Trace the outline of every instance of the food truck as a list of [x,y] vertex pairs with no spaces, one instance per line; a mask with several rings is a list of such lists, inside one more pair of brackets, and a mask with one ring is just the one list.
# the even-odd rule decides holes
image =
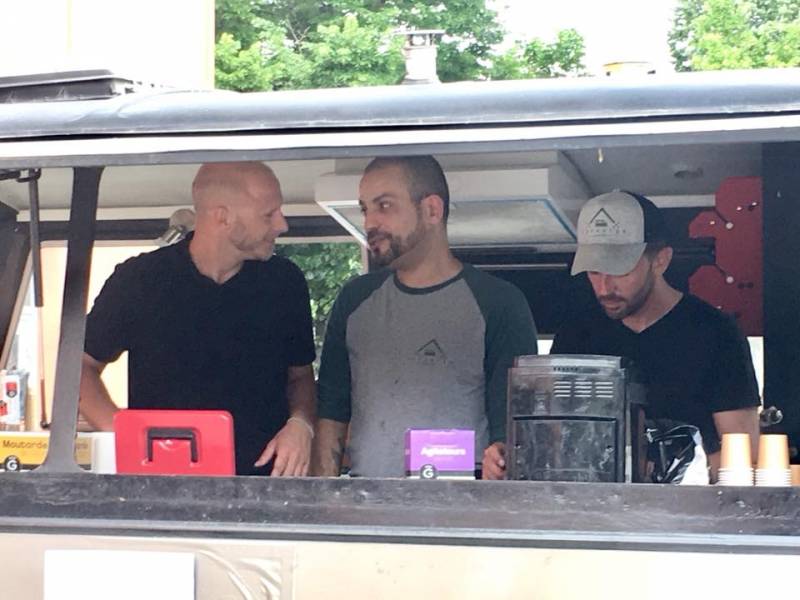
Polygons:
[[41,271],[41,248],[52,242],[66,247],[52,406],[46,407],[50,442],[43,466],[29,472],[0,472],[0,548],[3,598],[123,597],[124,591],[151,584],[174,597],[217,598],[662,598],[686,595],[782,594],[792,586],[800,555],[800,498],[795,487],[734,487],[544,481],[465,481],[346,478],[192,477],[95,473],[81,468],[75,458],[78,394],[93,247],[106,242],[152,240],[162,235],[174,210],[188,207],[190,180],[201,162],[263,160],[273,167],[284,188],[290,241],[357,240],[364,236],[355,195],[361,171],[373,156],[433,154],[443,164],[452,192],[451,240],[457,257],[514,282],[526,295],[543,341],[549,337],[574,303],[591,300],[586,285],[569,277],[577,212],[589,197],[618,188],[634,190],[650,197],[684,235],[676,244],[670,282],[736,315],[744,332],[763,346],[763,403],[782,418],[764,424],[766,430],[787,433],[794,450],[800,438],[800,319],[800,203],[800,71],[786,70],[696,73],[659,77],[484,82],[244,94],[153,90],[129,93],[127,81],[105,71],[0,81],[0,248],[0,328],[8,357],[32,272]]

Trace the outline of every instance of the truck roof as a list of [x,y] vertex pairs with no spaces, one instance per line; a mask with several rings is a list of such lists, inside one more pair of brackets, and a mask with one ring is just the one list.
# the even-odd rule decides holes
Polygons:
[[[800,69],[776,69],[768,70],[702,72],[630,78],[582,78],[448,83],[435,85],[393,86],[248,93],[213,91],[155,90],[90,100],[0,103],[0,139],[7,140],[85,136],[301,131],[541,125],[675,119],[697,119],[775,115],[800,116]],[[21,89],[34,83],[16,78],[12,81],[0,79],[0,90],[18,89],[17,97],[26,98]]]

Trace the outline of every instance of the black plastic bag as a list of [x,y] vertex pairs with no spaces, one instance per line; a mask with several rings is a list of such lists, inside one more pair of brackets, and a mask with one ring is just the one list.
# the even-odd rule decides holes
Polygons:
[[706,457],[703,447],[701,434],[696,426],[666,419],[645,420],[646,437],[648,442],[648,461],[653,467],[649,478],[653,483],[670,484],[682,484],[688,469],[694,464],[693,472],[703,471],[705,481],[699,480],[691,481],[699,484],[708,483]]

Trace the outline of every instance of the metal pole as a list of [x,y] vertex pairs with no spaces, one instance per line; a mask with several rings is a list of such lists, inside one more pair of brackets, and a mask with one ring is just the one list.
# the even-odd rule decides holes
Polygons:
[[27,176],[17,178],[17,182],[28,182],[29,193],[30,213],[30,231],[31,249],[33,272],[34,295],[35,307],[41,308],[43,304],[40,233],[40,212],[38,182],[42,172],[38,169],[30,169]]
[[36,310],[37,344],[38,346],[37,367],[39,384],[38,389],[40,408],[40,427],[45,430],[49,427],[45,394],[44,355],[43,310],[43,292],[40,231],[40,210],[38,182],[41,175],[41,169],[31,169],[26,176],[17,178],[18,182],[27,182],[29,190],[30,217],[29,228],[32,263],[32,271],[34,294],[34,303]]
[[74,459],[80,384],[81,366],[83,351],[90,268],[96,221],[96,212],[102,167],[74,168],[74,175],[69,227],[67,259],[61,321],[61,331],[56,369],[52,420],[48,453],[44,463],[35,472],[52,473],[83,472]]

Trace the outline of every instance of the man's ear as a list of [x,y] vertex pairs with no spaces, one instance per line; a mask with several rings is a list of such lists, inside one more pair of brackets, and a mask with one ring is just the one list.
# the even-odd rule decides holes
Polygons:
[[423,217],[425,221],[431,224],[438,224],[443,221],[444,213],[444,201],[438,194],[430,194],[422,199],[421,205]]
[[217,224],[223,227],[229,227],[231,224],[232,214],[228,207],[223,205],[220,205],[213,208],[211,212],[214,220]]
[[673,247],[667,246],[658,251],[658,252],[654,258],[653,265],[658,275],[662,275],[666,272],[671,262],[673,255]]

